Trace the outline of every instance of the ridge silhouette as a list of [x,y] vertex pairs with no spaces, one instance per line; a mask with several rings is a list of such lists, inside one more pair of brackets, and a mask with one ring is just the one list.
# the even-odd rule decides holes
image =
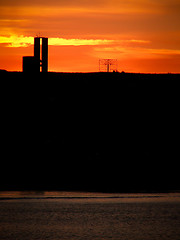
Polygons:
[[78,190],[112,192],[159,191],[175,191],[180,189],[178,164],[179,154],[179,146],[178,137],[180,132],[179,123],[179,98],[180,74],[143,74],[109,73],[48,73],[30,74],[14,72],[0,72],[2,96],[1,123],[1,165],[0,190]]

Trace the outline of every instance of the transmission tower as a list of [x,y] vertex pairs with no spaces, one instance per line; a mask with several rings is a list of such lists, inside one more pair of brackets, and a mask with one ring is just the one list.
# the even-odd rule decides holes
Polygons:
[[115,72],[113,71],[117,72],[117,59],[99,59],[99,71],[102,72]]

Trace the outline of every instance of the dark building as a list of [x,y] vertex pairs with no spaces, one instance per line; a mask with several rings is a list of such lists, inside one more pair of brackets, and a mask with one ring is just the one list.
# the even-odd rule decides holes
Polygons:
[[36,67],[36,65],[35,60],[33,56],[24,56],[23,59],[23,72],[28,72],[32,70],[35,71]]
[[34,56],[40,63],[40,39],[41,38],[38,37],[34,38]]
[[48,38],[42,38],[42,72],[47,72],[48,70]]
[[[48,72],[48,38],[41,37],[37,37],[35,38],[34,39],[34,56],[27,56],[23,57],[23,72],[33,72],[37,73],[40,72],[40,68],[42,68],[42,72]],[[42,46],[40,41],[42,38]],[[42,55],[42,60],[41,58]]]

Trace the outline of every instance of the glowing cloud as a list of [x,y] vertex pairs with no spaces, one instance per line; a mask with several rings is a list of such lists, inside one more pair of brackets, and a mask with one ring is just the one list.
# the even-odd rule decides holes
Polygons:
[[25,37],[21,35],[22,36],[11,35],[13,36],[0,36],[0,44],[4,44],[8,46],[6,47],[26,47],[34,43],[34,38],[32,37]]
[[[96,45],[100,45],[112,43],[114,42],[114,40],[98,39],[73,39],[55,38],[49,38],[49,45],[56,46],[77,46]],[[26,47],[33,44],[34,42],[34,38],[32,37],[24,37],[23,35],[19,36],[14,35],[12,36],[7,37],[5,36],[0,36],[0,44],[4,44],[8,46],[6,47]]]
[[100,45],[112,43],[114,42],[114,40],[96,39],[72,39],[56,38],[50,38],[49,41],[49,45],[60,46],[75,46],[96,45]]

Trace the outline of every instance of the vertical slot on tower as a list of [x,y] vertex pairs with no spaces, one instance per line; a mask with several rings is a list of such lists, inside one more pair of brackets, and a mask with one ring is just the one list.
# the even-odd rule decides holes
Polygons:
[[40,68],[42,72],[42,38],[40,38]]

